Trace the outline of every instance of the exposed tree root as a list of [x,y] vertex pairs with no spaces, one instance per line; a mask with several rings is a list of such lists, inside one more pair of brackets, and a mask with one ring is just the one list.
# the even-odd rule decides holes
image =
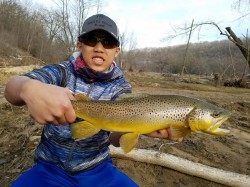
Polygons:
[[110,146],[110,153],[112,157],[114,157],[126,159],[158,165],[170,168],[177,171],[190,175],[202,178],[222,184],[231,186],[244,187],[250,186],[250,176],[226,171],[208,166],[198,163],[197,163],[165,153],[161,153],[157,151],[140,149],[136,149],[132,151],[127,154],[124,154],[121,149],[116,147]]

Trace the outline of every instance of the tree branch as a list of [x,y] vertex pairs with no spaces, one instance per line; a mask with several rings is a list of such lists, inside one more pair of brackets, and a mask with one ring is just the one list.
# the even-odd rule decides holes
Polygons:
[[120,148],[115,148],[114,146],[110,146],[111,153],[110,153],[112,157],[115,157],[124,159],[128,159],[141,162],[158,165],[170,168],[175,170],[189,175],[196,176],[201,178],[230,186],[235,186],[242,187],[249,186],[250,182],[250,176],[226,171],[208,166],[198,163],[197,163],[181,158],[168,154],[155,151],[151,150],[136,149],[125,155]]

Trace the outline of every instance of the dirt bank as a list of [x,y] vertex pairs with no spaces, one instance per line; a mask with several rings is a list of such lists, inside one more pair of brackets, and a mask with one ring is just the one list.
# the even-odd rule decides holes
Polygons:
[[[231,135],[223,137],[199,134],[191,134],[181,143],[173,143],[166,140],[154,139],[143,136],[140,137],[138,148],[156,150],[167,153],[199,163],[229,171],[250,175],[250,90],[248,89],[217,87],[207,85],[186,83],[177,83],[174,81],[156,82],[157,77],[150,77],[145,73],[136,79],[135,75],[128,77],[133,84],[133,89],[135,93],[165,94],[176,94],[190,96],[207,100],[212,103],[232,111],[232,115],[230,119],[224,123],[223,127],[231,130]],[[29,116],[25,107],[15,107],[3,101],[0,104],[0,166],[0,177],[1,179],[0,186],[6,187],[19,175],[33,164],[33,153],[35,148],[39,141],[39,136],[41,132],[41,125],[38,124]],[[181,173],[174,170],[159,166],[150,164],[114,158],[114,164],[134,180],[142,187],[190,186],[226,186],[199,178]],[[143,75],[145,82],[149,78],[155,82],[149,82],[142,83]],[[2,95],[3,84],[0,90]]]

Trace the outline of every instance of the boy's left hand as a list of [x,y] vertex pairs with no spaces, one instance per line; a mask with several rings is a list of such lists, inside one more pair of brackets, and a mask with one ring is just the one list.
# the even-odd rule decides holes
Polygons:
[[144,135],[155,138],[161,138],[170,140],[180,142],[182,141],[184,137],[174,137],[171,133],[171,129],[169,128],[165,128],[167,129],[163,129],[152,132],[151,133],[145,134]]

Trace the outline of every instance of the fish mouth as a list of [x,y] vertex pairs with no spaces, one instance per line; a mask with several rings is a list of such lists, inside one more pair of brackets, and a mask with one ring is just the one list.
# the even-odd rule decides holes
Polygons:
[[221,128],[219,127],[230,117],[228,116],[224,116],[219,119],[205,131],[206,133],[218,135],[228,135],[230,132],[230,130]]

